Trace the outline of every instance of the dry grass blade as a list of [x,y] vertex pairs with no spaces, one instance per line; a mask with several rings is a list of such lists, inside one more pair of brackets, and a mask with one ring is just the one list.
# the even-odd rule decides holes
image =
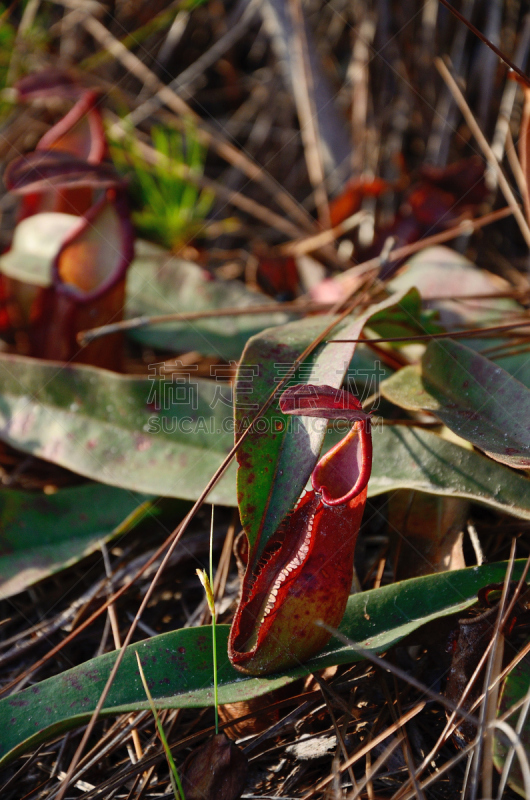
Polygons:
[[484,681],[484,699],[481,706],[479,726],[477,732],[476,748],[474,752],[471,774],[471,785],[470,796],[471,800],[476,800],[479,782],[478,777],[485,748],[489,748],[485,760],[483,777],[485,777],[482,787],[483,792],[487,791],[486,796],[491,796],[491,771],[492,767],[491,760],[491,740],[485,735],[488,724],[488,716],[495,718],[496,706],[492,709],[489,703],[489,692],[495,691],[491,701],[495,701],[498,695],[498,688],[491,685],[492,673],[496,665],[498,674],[501,665],[496,657],[508,593],[515,555],[515,540],[513,540],[499,607],[492,639],[492,644],[486,666]]
[[348,77],[351,82],[351,101],[352,151],[352,174],[361,174],[365,168],[367,142],[368,136],[368,109],[370,100],[369,91],[369,75],[370,53],[376,29],[375,16],[369,12],[364,12],[358,21],[355,32],[355,40],[352,50],[351,60],[348,69]]
[[328,311],[332,308],[332,304],[324,303],[313,303],[287,302],[262,305],[256,305],[243,308],[237,307],[210,310],[201,312],[177,313],[149,317],[145,316],[130,319],[81,332],[78,336],[79,345],[83,346],[99,338],[116,332],[136,329],[166,322],[176,321],[183,322],[211,318],[242,316],[266,313],[274,313],[286,311],[303,315],[320,311]]
[[0,788],[0,790],[3,794],[8,791],[11,787],[16,786],[19,780],[22,776],[37,760],[41,752],[45,748],[45,744],[43,744],[38,747],[18,770]]
[[[521,650],[500,673],[496,681],[497,682],[501,681],[519,664],[521,660],[527,656],[530,651],[530,642],[527,642],[525,646]],[[525,701],[520,701],[517,707],[519,707]]]
[[0,688],[0,695],[8,693],[24,681],[38,670],[85,630],[114,603],[131,588],[131,587],[160,557],[165,552],[170,536],[145,562],[136,572],[127,583],[126,583],[110,597],[94,612],[83,622],[73,630],[57,645],[53,647],[41,658],[19,676]]
[[[415,769],[413,758],[413,754],[408,734],[406,728],[402,728],[401,732],[403,737],[402,748],[410,778],[418,800],[425,800],[424,795],[414,775]],[[393,679],[396,702],[396,709],[393,704],[389,705],[393,716],[402,715],[401,700],[399,694],[398,683],[394,674]]]
[[453,6],[446,0],[437,0],[443,5],[455,16],[471,30],[475,36],[483,42],[519,76],[526,85],[530,85],[530,80],[526,74],[499,49],[488,39],[468,20]]
[[[256,163],[226,140],[219,131],[210,131],[207,125],[176,92],[161,82],[157,76],[133,53],[114,37],[100,21],[90,14],[85,14],[82,23],[88,32],[109,52],[113,55],[154,94],[176,114],[193,120],[202,130],[204,141],[229,163],[243,172],[249,178],[262,184],[291,217],[305,230],[313,230],[311,218],[291,196]],[[72,0],[62,0],[68,6]]]
[[508,739],[511,746],[517,754],[522,773],[525,791],[525,797],[530,797],[530,766],[527,753],[519,737],[515,732],[512,727],[502,720],[493,720],[490,725],[491,728],[498,728]]
[[[117,651],[121,648],[121,640],[115,604],[111,603],[108,607],[107,611],[110,622],[114,642],[114,646]],[[109,585],[108,597],[112,597],[113,592],[112,581],[112,571],[107,547],[105,542],[101,541],[101,547],[105,569]],[[131,733],[136,759],[142,759],[143,752],[138,732],[135,727]]]
[[356,789],[348,796],[347,800],[357,800],[360,796],[367,785],[386,762],[395,749],[403,743],[403,734],[399,731],[393,742],[385,748],[383,752],[374,763],[366,771],[365,777],[360,781]]
[[[497,800],[502,800],[502,798],[510,771],[515,753],[514,745],[510,745],[505,760],[499,783],[497,794]],[[530,686],[523,701],[523,703],[515,729],[515,733],[519,738],[526,722],[527,717],[530,710]],[[507,714],[511,715],[515,709],[513,707],[508,710]]]
[[[510,130],[510,120],[517,93],[517,81],[507,80],[499,108],[499,113],[492,141],[492,148],[497,158],[501,163],[506,146],[506,156],[510,159],[510,152],[515,152]],[[530,15],[526,14],[523,20],[522,30],[519,36],[516,50],[513,61],[520,67],[525,64],[530,46]],[[522,185],[517,180],[520,191]]]
[[301,0],[288,0],[294,31],[294,49],[296,61],[296,74],[293,81],[294,94],[298,113],[307,169],[312,186],[320,223],[326,230],[331,227],[330,215],[327,195],[325,185],[325,176],[323,162],[323,154],[318,125],[318,116],[314,105],[312,76],[308,58],[308,50],[305,32]]
[[373,271],[380,268],[384,264],[399,261],[429,247],[453,240],[460,235],[467,234],[513,214],[512,206],[508,206],[475,219],[466,219],[446,230],[421,239],[409,245],[404,245],[394,249],[384,255],[377,256],[347,269],[343,275],[355,275]]
[[[78,336],[78,342],[82,346],[102,337],[126,330],[132,330],[173,321],[183,322],[209,318],[216,318],[251,315],[262,313],[273,313],[281,311],[288,311],[292,313],[309,314],[317,312],[330,312],[334,308],[332,304],[324,303],[313,303],[301,304],[297,302],[259,306],[252,306],[244,309],[238,308],[222,309],[202,312],[178,313],[148,317],[138,317],[80,332]],[[530,326],[530,320],[496,326],[452,331],[444,333],[419,335],[411,335],[406,337],[364,338],[356,340],[348,339],[333,339],[326,343],[358,342],[381,343],[411,341],[425,341],[433,339],[476,337],[485,338],[489,334]]]
[[[339,767],[342,773],[362,758],[375,747],[386,740],[403,726],[407,722],[421,712],[425,707],[425,701],[418,704],[404,714],[397,722],[392,724],[380,734],[372,739],[369,743],[363,746],[345,762]],[[321,781],[302,797],[302,800],[308,800],[327,786],[333,779],[333,775],[331,775]]]
[[366,212],[359,211],[332,228],[302,239],[286,243],[280,246],[279,250],[284,255],[290,255],[295,257],[309,253],[334,242],[339,237],[359,226],[366,217]]
[[530,196],[529,189],[530,167],[530,89],[525,86],[524,93],[523,113],[521,121],[519,143],[519,157],[521,169],[521,176],[520,181],[522,185],[522,193],[527,219],[530,219]]
[[[424,780],[420,784],[421,789],[426,789],[439,781],[442,776],[449,772],[466,757],[470,757],[473,751],[474,742],[462,750],[456,755],[444,764],[437,768],[433,774]],[[391,800],[399,798],[399,800],[411,800],[415,793],[413,789],[407,792],[403,787],[392,796]]]
[[456,82],[442,59],[436,58],[434,63],[451,92],[468,125],[484,154],[489,164],[496,172],[500,188],[511,208],[526,243],[530,248],[530,228],[528,223],[521,211],[514,194],[493,151],[475,119],[475,118]]
[[[348,754],[344,738],[336,719],[331,702],[330,703],[328,694],[330,690],[326,683],[318,675],[314,675],[313,677],[320,689],[326,705],[335,733],[344,760],[348,761]],[[350,779],[354,790],[356,790],[357,786],[353,770],[350,766],[348,770]],[[342,701],[338,698],[339,703],[342,705]]]
[[402,669],[384,658],[375,654],[371,651],[361,647],[339,631],[317,620],[316,624],[322,626],[327,630],[336,638],[344,644],[350,647],[365,659],[379,667],[390,672],[394,675],[417,689],[432,700],[443,705],[443,706],[451,711],[458,711],[463,718],[477,725],[479,720],[476,717],[460,708],[454,703],[447,698],[440,694],[435,692]]
[[[169,83],[169,88],[176,92],[184,93],[187,100],[192,93],[193,86],[204,72],[218,61],[223,54],[237,43],[252,22],[256,14],[259,0],[250,0],[239,17],[217,41],[175,79]],[[136,126],[158,109],[164,103],[158,94],[140,105],[124,119],[124,124]],[[159,53],[158,60],[164,62],[164,56]],[[179,12],[179,14],[187,13],[189,17],[189,12]],[[173,48],[176,43],[172,43]]]
[[[490,654],[494,641],[493,636],[485,650],[458,703],[457,708],[453,711],[437,741],[418,768],[415,773],[416,779],[420,776],[434,758],[444,742],[448,740],[458,725],[457,714],[469,695]],[[529,556],[517,586],[502,619],[501,628],[506,624],[525,583],[527,575],[530,569],[530,558]],[[517,657],[500,673],[496,679],[489,684],[489,690],[493,689],[524,656],[530,649],[530,642]],[[391,800],[405,800],[406,792],[410,785],[408,781],[395,795]],[[481,695],[472,707],[473,711],[483,700],[485,695]]]
[[484,337],[488,334],[511,330],[517,328],[530,326],[530,321],[523,321],[515,323],[508,323],[503,325],[446,332],[433,334],[413,335],[406,337],[367,338],[355,340],[349,339],[334,339],[329,341],[328,344],[333,343],[363,341],[370,344],[381,343],[412,341],[425,341],[449,338]]
[[[74,785],[92,770],[105,758],[123,746],[133,730],[137,729],[146,722],[150,715],[150,711],[144,711],[137,714],[134,719],[125,724],[123,717],[119,718],[116,722],[105,734],[102,738],[83,758],[80,762],[77,770],[72,779],[72,784]],[[60,786],[56,793],[50,795],[50,800],[55,800],[60,789]],[[143,765],[139,777],[145,774]]]

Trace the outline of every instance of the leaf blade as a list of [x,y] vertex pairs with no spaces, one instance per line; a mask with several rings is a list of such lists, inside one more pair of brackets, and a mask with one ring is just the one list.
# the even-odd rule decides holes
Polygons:
[[[459,612],[474,602],[478,591],[482,586],[504,580],[506,569],[505,562],[413,579],[351,596],[339,630],[360,645],[375,652],[388,648],[425,623],[446,615]],[[108,716],[149,708],[137,668],[135,652],[139,653],[149,673],[152,693],[158,708],[195,707],[211,706],[214,702],[210,626],[199,628],[188,628],[157,636],[129,647],[101,714]],[[0,767],[41,742],[88,721],[117,655],[111,652],[11,696],[0,699]],[[332,665],[357,662],[361,658],[349,648],[333,639],[321,654],[296,669],[260,678],[244,676],[233,668],[227,658],[228,625],[219,625],[218,630],[219,703],[237,702],[263,694],[290,683],[309,672]],[[515,563],[513,578],[518,579],[524,566],[524,560]]]
[[46,577],[74,563],[99,548],[101,540],[108,541],[119,524],[142,504],[150,504],[151,497],[100,484],[89,485],[63,489],[52,495],[37,495],[33,493],[9,490],[4,488],[0,494],[0,517],[2,521],[2,533],[0,543],[0,597],[6,598],[25,589]]
[[493,362],[460,343],[448,339],[444,343],[433,341],[428,345],[419,368],[406,367],[381,384],[381,392],[389,400],[409,410],[424,410],[433,412],[453,431],[485,452],[492,458],[516,469],[530,468],[530,390]]
[[[162,412],[147,401],[155,383],[149,379],[123,376],[101,369],[80,365],[64,365],[0,353],[0,439],[23,451],[42,457],[102,483],[148,494],[195,500],[204,486],[204,477],[214,473],[230,448],[232,439],[231,398],[214,402],[216,389],[212,382],[196,380],[198,408],[194,410],[191,403],[174,405]],[[368,486],[368,497],[398,488],[409,488],[436,494],[467,498],[521,518],[530,517],[530,495],[527,479],[478,453],[466,450],[430,432],[402,426],[373,426],[374,459],[372,477]],[[209,497],[216,503],[233,507],[236,503],[236,467],[234,463]],[[158,420],[151,433],[146,428],[153,419]],[[156,400],[164,401],[164,383]],[[336,443],[330,436],[329,447]],[[202,414],[206,425],[198,421]]]
[[523,519],[530,519],[530,480],[481,454],[459,446],[423,429],[400,426],[384,426],[382,430],[373,427],[373,449],[374,455],[371,478],[368,487],[368,498],[397,489],[414,489],[432,494],[465,498]]
[[[16,447],[103,483],[146,493],[195,500],[204,486],[205,478],[214,474],[231,446],[231,398],[220,401],[215,382],[195,379],[178,384],[170,380],[125,376],[95,367],[73,364],[67,365],[19,356],[0,354],[0,438]],[[210,495],[214,503],[234,505],[235,466]],[[183,402],[176,389],[187,394]]]

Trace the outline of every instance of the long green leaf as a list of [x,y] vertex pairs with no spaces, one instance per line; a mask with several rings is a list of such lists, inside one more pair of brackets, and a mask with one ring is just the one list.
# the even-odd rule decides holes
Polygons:
[[148,496],[100,484],[91,483],[83,486],[63,489],[52,495],[41,494],[1,489],[0,494],[0,517],[2,524],[0,559],[0,597],[4,598],[22,591],[42,579],[74,563],[98,548],[102,539],[108,540],[128,515],[132,515],[127,529],[135,524],[134,511],[138,510],[138,520],[142,515],[142,511],[148,511],[151,504]]
[[[246,308],[263,304],[263,296],[249,290],[239,281],[213,279],[209,274],[194,263],[177,258],[166,250],[151,243],[139,240],[136,244],[136,257],[129,270],[127,280],[126,316],[131,317],[216,310],[228,307]],[[176,352],[194,350],[206,355],[213,355],[229,360],[239,358],[248,339],[259,331],[274,325],[284,325],[290,317],[284,311],[273,314],[249,314],[231,317],[203,318],[192,323],[175,321],[138,329],[128,333],[134,340],[151,347]]]
[[[502,581],[506,571],[505,562],[413,579],[351,596],[339,630],[361,646],[375,652],[385,650],[425,623],[446,615],[459,612],[473,603],[480,588],[491,583]],[[158,636],[132,646],[128,649],[106,701],[103,716],[147,709],[148,705],[138,672],[135,651],[139,653],[150,682],[150,690],[158,708],[196,707],[211,706],[214,701],[210,626],[184,629]],[[101,693],[116,657],[113,651],[13,695],[0,700],[0,767],[38,744],[88,721]],[[217,631],[219,701],[224,704],[250,699],[286,685],[310,672],[333,665],[358,661],[360,656],[334,639],[320,655],[296,669],[260,678],[246,676],[234,670],[227,657],[228,626],[220,625]],[[524,562],[515,565],[514,580],[520,576]]]
[[[19,449],[47,459],[93,479],[134,491],[192,500],[197,498],[205,483],[221,463],[232,442],[231,396],[227,387],[196,379],[198,409],[193,409],[193,394],[189,401],[170,404],[167,410],[156,411],[156,405],[147,403],[155,382],[141,378],[129,378],[96,368],[77,365],[64,366],[49,362],[0,354],[0,438]],[[398,488],[412,488],[437,494],[469,498],[521,518],[530,518],[530,495],[528,479],[477,453],[466,450],[429,432],[400,426],[385,426],[373,430],[374,458],[369,497]],[[210,496],[215,503],[231,506],[236,504],[234,464]],[[164,384],[160,382],[156,391],[158,400],[163,404]],[[333,437],[326,437],[325,447],[331,446]],[[224,403],[215,393],[221,387]],[[190,387],[185,383],[180,388],[185,394]]]
[[451,429],[498,461],[519,469],[530,468],[530,391],[499,366],[462,344],[451,340],[441,342],[430,342],[419,367],[405,367],[381,384],[381,392],[387,399],[407,409],[432,411]]
[[[517,473],[473,450],[465,448],[423,429],[399,425],[393,426],[373,426],[373,467],[368,489],[368,498],[400,489],[411,489],[440,496],[464,498],[522,519],[530,519],[530,480],[522,474]],[[329,436],[330,441],[325,443],[326,449],[336,442],[336,436]]]
[[[67,365],[12,355],[0,354],[0,439],[18,448],[105,483],[143,492],[186,499],[196,499],[208,479],[215,472],[232,443],[231,401],[230,388],[191,376],[179,383],[156,378],[162,365],[152,365],[153,379],[123,376],[98,368],[80,365]],[[213,491],[209,499],[221,505],[234,503],[235,466]]]
[[369,497],[398,489],[407,488],[434,494],[465,498],[523,519],[530,519],[530,479],[478,453],[459,446],[423,429],[403,426],[385,426],[374,429],[373,438],[374,455],[372,473],[368,488]]

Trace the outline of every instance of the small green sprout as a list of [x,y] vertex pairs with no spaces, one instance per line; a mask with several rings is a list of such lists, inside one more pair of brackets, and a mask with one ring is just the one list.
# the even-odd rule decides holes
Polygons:
[[213,660],[214,686],[215,727],[216,736],[219,732],[218,709],[218,692],[217,669],[216,627],[216,618],[215,603],[213,589],[213,536],[214,506],[212,505],[210,536],[209,569],[210,573],[209,577],[206,571],[197,569],[196,572],[204,588],[208,605],[212,619],[212,638]]
[[131,216],[140,235],[175,250],[185,242],[201,233],[205,227],[205,219],[213,203],[213,192],[199,189],[192,181],[186,179],[186,173],[199,176],[203,175],[206,151],[193,127],[188,125],[184,134],[170,128],[152,127],[151,134],[153,147],[161,157],[160,164],[148,163],[141,153],[133,137],[126,138],[122,143],[111,142],[111,153],[117,168],[131,177],[131,191],[136,207]]

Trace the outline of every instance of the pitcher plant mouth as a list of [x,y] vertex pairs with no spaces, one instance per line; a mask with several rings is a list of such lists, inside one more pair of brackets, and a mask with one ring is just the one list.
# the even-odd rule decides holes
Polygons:
[[303,494],[294,509],[282,522],[259,557],[248,556],[239,605],[230,631],[229,656],[235,667],[251,674],[260,674],[295,665],[317,653],[331,638],[327,632],[313,624],[319,617],[335,628],[343,615],[350,589],[353,572],[353,554],[364,508],[371,463],[371,440],[369,416],[363,412],[359,402],[351,394],[325,386],[304,386],[285,391],[280,400],[280,408],[284,413],[311,416],[353,419],[354,425],[350,432],[317,463],[312,475],[313,489]]
[[340,506],[359,495],[367,484],[371,473],[372,453],[371,428],[370,418],[363,421],[357,421],[347,435],[321,458],[313,471],[311,479],[314,490],[321,495],[323,502],[329,506]]
[[371,471],[372,451],[370,416],[362,410],[360,402],[349,392],[327,386],[297,385],[285,391],[280,399],[280,408],[284,413],[331,419],[344,419],[355,422],[349,433],[320,459],[312,473],[311,479],[314,490],[321,495],[324,503],[329,506],[343,505],[358,495],[368,483]]

